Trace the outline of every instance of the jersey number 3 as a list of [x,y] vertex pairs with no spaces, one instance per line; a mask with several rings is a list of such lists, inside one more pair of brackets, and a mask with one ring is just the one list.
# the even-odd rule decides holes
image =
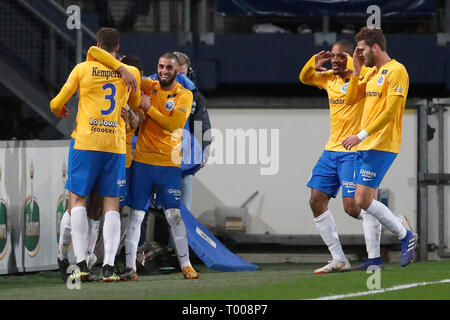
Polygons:
[[104,98],[110,101],[110,105],[109,109],[105,110],[101,110],[101,114],[104,116],[108,115],[114,111],[116,104],[115,99],[116,91],[116,87],[111,83],[107,83],[101,88],[104,90],[111,89],[111,93],[110,94],[106,94]]

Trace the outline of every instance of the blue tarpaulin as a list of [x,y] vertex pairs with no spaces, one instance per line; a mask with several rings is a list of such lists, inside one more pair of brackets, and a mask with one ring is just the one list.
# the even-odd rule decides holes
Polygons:
[[185,206],[181,200],[180,203],[180,210],[186,229],[189,246],[206,265],[209,268],[220,271],[252,271],[259,270],[259,267],[246,261],[242,258],[228,250],[217,238],[193,216]]
[[436,0],[217,0],[217,11],[222,14],[227,15],[266,16],[321,16],[325,15],[334,16],[367,16],[367,8],[372,5],[377,5],[381,10],[381,15],[385,17],[390,16],[423,16],[436,14]]

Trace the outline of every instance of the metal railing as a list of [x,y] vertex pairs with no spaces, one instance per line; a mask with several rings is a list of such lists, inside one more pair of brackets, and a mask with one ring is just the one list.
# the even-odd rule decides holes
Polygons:
[[[419,256],[420,260],[424,261],[428,259],[428,251],[430,251],[429,238],[429,224],[430,220],[429,213],[429,186],[437,186],[437,201],[438,221],[439,225],[438,230],[438,256],[441,258],[450,258],[450,253],[447,249],[445,241],[446,236],[449,236],[448,229],[446,235],[445,223],[446,218],[444,185],[450,185],[450,173],[445,173],[444,120],[444,112],[450,108],[450,98],[440,99],[435,98],[430,101],[426,100],[422,100],[417,104],[419,112],[418,123],[418,178],[417,182],[418,186],[418,217],[419,243]],[[434,173],[429,173],[430,158],[428,142],[432,139],[428,133],[429,129],[428,121],[431,114],[436,114],[438,119],[438,126],[437,130],[438,140],[438,150],[437,154],[438,172]],[[450,219],[449,214],[446,219]]]

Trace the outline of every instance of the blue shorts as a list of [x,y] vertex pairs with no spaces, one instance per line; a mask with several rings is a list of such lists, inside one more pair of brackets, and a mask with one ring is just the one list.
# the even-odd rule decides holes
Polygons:
[[353,182],[354,174],[354,160],[355,152],[337,152],[325,150],[317,162],[313,169],[311,177],[306,185],[309,187],[321,191],[335,198],[339,190],[340,186],[342,186],[342,197],[354,197],[355,190],[356,186]]
[[355,174],[354,183],[374,188],[378,188],[382,180],[390,167],[397,156],[397,153],[393,153],[389,152],[374,150],[369,150],[365,151],[356,151],[355,158]]
[[129,185],[130,183],[129,176],[130,178],[130,168],[126,168],[126,181],[124,195],[123,193],[120,197],[120,206],[127,206],[128,204]]
[[125,169],[126,155],[105,152],[71,149],[70,162],[68,166],[68,190],[80,196],[88,196],[93,190],[98,192],[100,196],[114,197],[121,196],[125,191],[126,182]]
[[133,161],[130,170],[130,180],[128,204],[131,208],[139,210],[147,210],[152,193],[155,188],[157,189],[158,196],[164,209],[180,208],[181,190],[181,170],[179,167],[161,166],[155,166]]
[[69,180],[71,168],[71,161],[74,148],[75,140],[73,137],[70,141],[68,157],[67,173],[66,180],[65,189],[69,190]]

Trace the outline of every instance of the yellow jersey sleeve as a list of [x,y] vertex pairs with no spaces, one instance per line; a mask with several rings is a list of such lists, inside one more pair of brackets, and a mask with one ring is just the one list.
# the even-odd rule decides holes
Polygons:
[[366,87],[369,76],[373,71],[372,68],[363,67],[359,76],[357,77],[352,76],[350,79],[345,98],[346,102],[350,105],[356,104],[360,101],[365,98],[366,92]]
[[388,82],[388,86],[387,95],[390,96],[399,96],[406,97],[409,86],[409,77],[405,69],[397,69],[393,71],[389,73],[388,73],[386,81]]
[[192,105],[193,97],[192,92],[185,90],[179,98],[172,112],[169,116],[164,115],[160,112],[153,106],[148,110],[147,114],[154,120],[164,129],[170,132],[173,132],[178,129],[183,129],[186,121],[189,116]]
[[88,51],[86,61],[97,61],[110,68],[114,70],[117,70],[120,66],[125,65],[119,61],[106,51],[100,48],[95,46],[91,46]]
[[51,100],[50,105],[52,112],[56,115],[58,115],[63,107],[69,100],[77,91],[79,86],[80,76],[80,68],[78,64],[72,71],[69,76],[66,82],[58,94],[55,98]]
[[324,72],[320,72],[316,71],[315,54],[304,66],[301,71],[299,76],[299,80],[304,84],[308,85],[315,86],[321,89],[325,89],[329,80],[333,73],[332,70]]
[[373,122],[365,129],[368,134],[371,135],[380,130],[390,123],[391,121],[395,119],[398,114],[403,110],[404,100],[404,96],[388,96],[386,102],[386,109],[378,116],[374,122]]
[[153,80],[149,78],[145,78],[147,79],[141,79],[140,89],[147,95],[150,95],[152,91],[153,91],[158,83],[158,81]]

